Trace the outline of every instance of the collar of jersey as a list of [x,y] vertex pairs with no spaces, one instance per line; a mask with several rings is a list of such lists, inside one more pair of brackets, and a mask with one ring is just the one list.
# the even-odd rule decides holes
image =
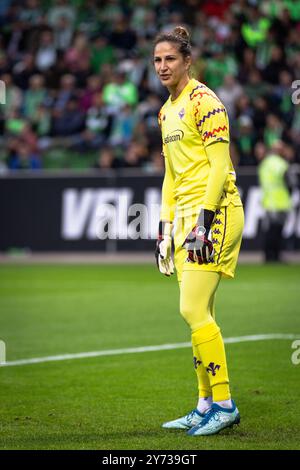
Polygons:
[[169,101],[170,99],[170,104],[172,104],[172,105],[177,103],[182,96],[183,94],[189,86],[190,86],[194,79],[190,79],[186,86],[184,88],[176,99],[174,100],[171,99],[171,95],[170,94]]

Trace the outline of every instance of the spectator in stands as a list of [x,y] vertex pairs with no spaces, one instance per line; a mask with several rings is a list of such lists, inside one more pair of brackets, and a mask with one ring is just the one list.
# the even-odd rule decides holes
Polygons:
[[19,108],[14,108],[16,109],[11,109],[4,123],[4,134],[7,138],[8,139],[12,136],[19,136],[22,131],[26,123],[26,121],[22,115],[21,113],[21,109]]
[[148,171],[157,173],[162,174],[163,174],[164,170],[164,159],[161,152],[161,149],[157,148],[151,152],[149,160],[145,167]]
[[148,151],[146,147],[142,144],[134,141],[132,141],[129,145],[125,152],[124,159],[122,163],[122,166],[126,168],[140,168],[147,164],[148,156]]
[[92,45],[90,61],[91,70],[95,73],[101,73],[102,68],[104,64],[114,64],[116,61],[116,55],[115,50],[109,42],[107,37],[103,34],[97,34],[96,38],[93,40]]
[[57,58],[57,54],[54,42],[53,33],[50,31],[44,31],[40,38],[40,42],[39,47],[37,51],[36,58],[36,65],[39,71],[42,72],[46,71],[55,64]]
[[66,0],[55,0],[54,5],[49,9],[47,17],[49,24],[52,28],[59,24],[61,18],[67,18],[73,30],[75,26],[76,18],[76,10],[72,4]]
[[236,103],[239,99],[243,93],[243,90],[241,86],[237,81],[234,76],[230,75],[226,75],[224,78],[224,82],[222,86],[215,91],[217,95],[224,104],[226,108],[230,121],[234,119],[235,115],[235,111]]
[[285,69],[286,71],[288,68],[283,50],[279,45],[274,45],[271,50],[271,55],[270,60],[263,73],[264,79],[271,84],[276,85],[279,81],[279,76],[281,71]]
[[17,62],[12,68],[12,72],[15,84],[22,90],[27,90],[29,86],[29,83],[32,76],[38,74],[38,70],[35,64],[35,57],[33,53],[26,52],[20,61]]
[[266,118],[268,114],[269,108],[268,102],[266,98],[261,96],[258,96],[253,102],[253,115],[252,113],[253,119],[253,124],[256,131],[256,139],[264,140],[264,131],[266,124]]
[[14,149],[13,153],[10,154],[8,161],[8,168],[12,170],[18,170],[27,169],[36,170],[42,168],[40,156],[34,153],[29,145],[24,142],[20,140]]
[[75,37],[73,43],[70,48],[67,49],[64,58],[66,66],[69,68],[70,72],[76,76],[79,81],[80,79],[82,84],[89,74],[90,66],[90,61],[91,53],[87,37],[85,33],[78,33]]
[[76,96],[76,90],[75,88],[76,84],[76,80],[74,76],[70,74],[66,74],[61,77],[60,84],[60,88],[57,93],[56,97],[53,104],[54,104],[54,109],[60,111],[64,109],[72,96]]
[[73,141],[74,146],[81,151],[88,149],[98,149],[101,145],[106,144],[110,134],[113,117],[108,112],[103,102],[102,95],[100,92],[93,96],[92,105],[87,111],[86,118],[85,128]]
[[136,106],[138,101],[137,89],[135,85],[127,80],[125,72],[115,72],[110,82],[105,85],[103,89],[103,101],[113,113],[118,113],[121,108],[125,105]]
[[47,95],[47,90],[45,87],[45,81],[43,75],[39,74],[31,76],[29,83],[29,89],[25,91],[24,96],[24,101],[23,105],[24,109],[24,116],[30,120],[34,122],[37,118],[37,109],[42,103],[46,101]]
[[254,48],[261,43],[266,39],[267,33],[270,27],[270,19],[260,14],[258,5],[248,5],[248,7],[246,10],[246,21],[242,25],[242,34],[243,38],[249,47]]
[[241,115],[237,121],[238,127],[237,142],[237,146],[240,158],[240,165],[251,165],[255,164],[254,152],[255,138],[255,133],[252,120],[249,116],[245,115]]
[[36,155],[38,152],[38,141],[36,132],[33,129],[32,125],[27,121],[24,125],[20,133],[19,138],[20,142],[24,143],[24,145],[28,147],[33,155]]
[[80,108],[81,108],[83,112],[87,112],[92,105],[95,96],[98,95],[101,90],[101,85],[102,85],[100,76],[98,75],[90,75],[87,79],[86,87],[84,91],[82,93],[80,100]]
[[130,144],[133,134],[135,126],[137,122],[137,114],[129,104],[125,104],[121,109],[114,117],[113,119],[111,132],[109,137],[109,141],[110,145],[125,146]]
[[250,75],[255,69],[256,71],[256,59],[255,52],[253,49],[249,48],[244,48],[243,53],[241,61],[239,68],[238,78],[241,84],[243,84],[243,85],[247,83]]
[[57,23],[56,22],[53,28],[54,38],[54,44],[57,51],[59,51],[63,52],[70,47],[71,41],[72,41],[73,31],[71,20],[66,16],[60,16]]
[[272,99],[273,97],[275,107],[279,110],[281,117],[288,127],[290,127],[293,118],[294,110],[294,105],[292,99],[293,87],[292,89],[293,78],[292,74],[287,70],[280,70],[278,84],[274,86],[272,94]]
[[148,16],[150,11],[151,11],[151,7],[149,4],[148,0],[137,0],[135,3],[135,7],[131,17],[130,25],[132,29],[136,31],[138,35],[143,35],[146,25]]
[[284,134],[284,127],[283,123],[278,116],[272,113],[271,113],[267,115],[266,120],[266,126],[264,130],[264,142],[266,146],[266,147],[270,149],[276,142],[280,140],[284,137],[283,132]]
[[111,168],[115,169],[120,167],[119,161],[115,156],[112,148],[108,146],[103,147],[99,153],[99,157],[94,167],[96,169],[111,169]]
[[76,96],[72,96],[68,101],[65,108],[61,110],[56,109],[54,116],[53,123],[53,127],[52,131],[54,136],[72,136],[80,132],[84,129],[85,117],[84,113],[80,110],[79,105],[78,99]]
[[119,15],[116,19],[113,25],[113,29],[110,35],[110,43],[122,53],[125,54],[126,52],[128,53],[134,49],[137,41],[137,37],[136,33],[130,26],[128,20],[124,15]]
[[269,95],[271,87],[263,79],[260,70],[254,68],[250,70],[246,83],[243,88],[245,93],[252,102],[257,98],[262,97],[266,97]]
[[25,3],[24,8],[20,11],[19,18],[21,22],[25,23],[29,23],[35,25],[39,24],[40,21],[43,15],[42,9],[39,0],[26,0]]

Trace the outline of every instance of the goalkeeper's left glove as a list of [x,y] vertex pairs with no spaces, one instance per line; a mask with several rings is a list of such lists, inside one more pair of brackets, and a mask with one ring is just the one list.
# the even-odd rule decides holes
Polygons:
[[211,262],[213,257],[214,251],[212,241],[208,239],[208,236],[210,229],[215,213],[209,210],[203,209],[200,213],[196,224],[183,243],[183,247],[187,250],[188,254],[187,261],[194,263],[195,261],[199,264],[207,264]]
[[173,224],[170,222],[166,222],[160,221],[159,226],[159,231],[158,238],[156,243],[156,247],[155,254],[157,266],[160,272],[168,277],[174,273],[174,266],[173,261],[171,256],[172,244],[172,239],[171,235],[173,227]]

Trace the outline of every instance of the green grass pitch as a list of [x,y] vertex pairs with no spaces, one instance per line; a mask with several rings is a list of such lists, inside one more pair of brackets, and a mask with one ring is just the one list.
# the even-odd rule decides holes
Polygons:
[[[134,354],[125,354],[0,368],[0,449],[183,449],[300,449],[300,366],[292,363],[292,339],[233,343],[226,346],[232,391],[241,413],[241,425],[215,436],[191,438],[181,431],[169,431],[161,428],[161,423],[179,416],[194,407],[197,399],[196,378],[192,364],[192,354],[190,348]],[[160,275],[154,266],[22,265],[15,266],[1,265],[0,270],[0,337],[7,345],[7,361],[61,354],[186,342],[190,340],[189,330],[178,312],[178,290],[175,277],[168,279]],[[248,335],[279,333],[300,334],[300,266],[294,265],[246,266],[240,265],[234,281],[222,281],[217,296],[216,313],[224,338]]]

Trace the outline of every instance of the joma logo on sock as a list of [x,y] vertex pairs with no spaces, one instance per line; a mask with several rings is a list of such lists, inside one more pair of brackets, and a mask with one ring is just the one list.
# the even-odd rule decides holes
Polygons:
[[214,377],[216,375],[216,371],[220,369],[221,366],[217,364],[216,366],[213,362],[211,362],[206,369],[206,370],[209,374],[211,372]]

